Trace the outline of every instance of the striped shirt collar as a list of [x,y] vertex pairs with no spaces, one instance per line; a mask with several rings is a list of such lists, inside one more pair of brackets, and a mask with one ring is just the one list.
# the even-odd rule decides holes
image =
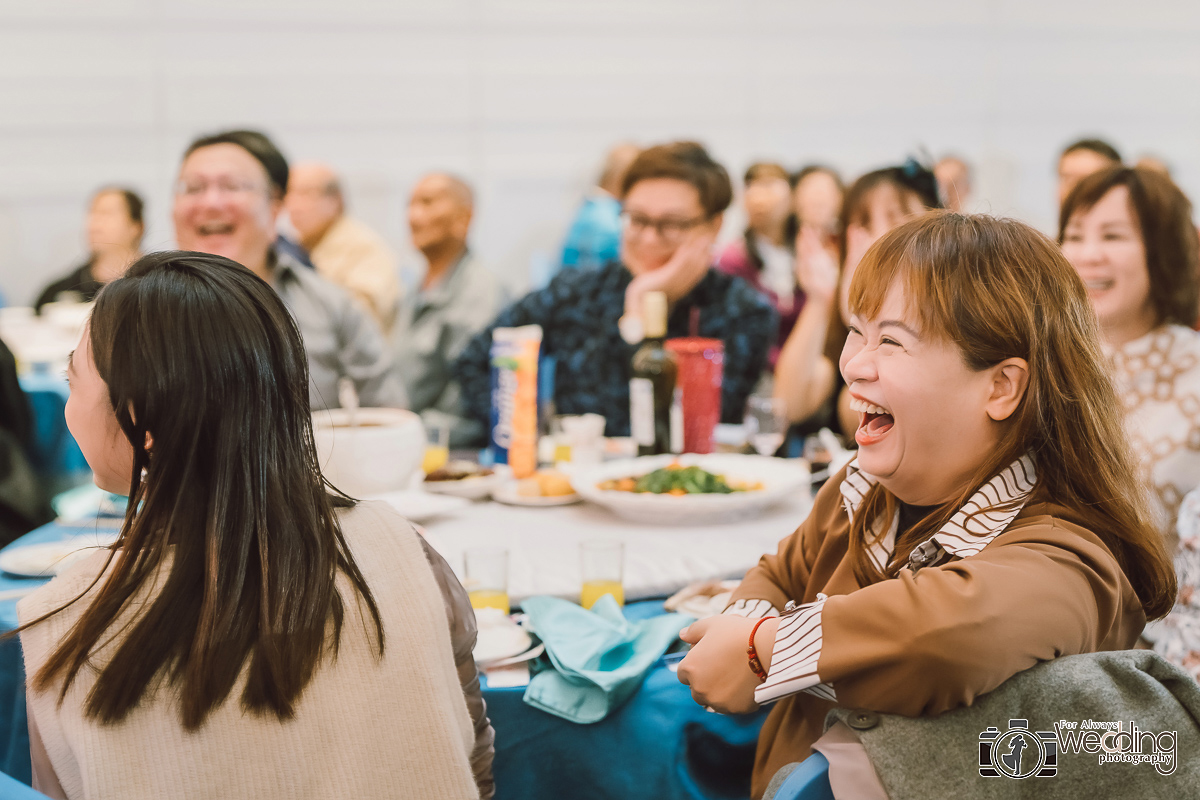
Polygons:
[[[960,558],[976,555],[1009,526],[1025,505],[1036,481],[1036,470],[1032,456],[1028,452],[999,473],[977,491],[931,539],[941,549]],[[844,507],[852,521],[868,490],[879,480],[859,469],[856,458],[848,465],[845,478],[840,487]],[[872,555],[878,566],[882,567],[890,559],[898,522],[898,518],[890,521],[890,529],[883,542],[881,551]]]

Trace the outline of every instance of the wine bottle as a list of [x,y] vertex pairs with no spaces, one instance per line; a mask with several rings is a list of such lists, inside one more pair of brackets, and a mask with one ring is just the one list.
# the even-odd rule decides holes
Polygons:
[[663,292],[647,292],[642,299],[642,309],[644,340],[632,357],[630,391],[631,435],[637,445],[639,456],[661,454],[671,452],[671,410],[675,395],[677,368],[675,356],[664,347],[667,318],[667,297]]

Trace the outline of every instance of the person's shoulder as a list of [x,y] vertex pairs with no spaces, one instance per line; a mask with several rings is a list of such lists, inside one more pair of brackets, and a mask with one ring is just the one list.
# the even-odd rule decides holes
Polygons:
[[1024,506],[1010,525],[994,540],[997,545],[1034,544],[1053,546],[1091,560],[1098,558],[1115,561],[1115,557],[1084,515],[1053,500],[1033,499]]
[[392,253],[391,248],[381,234],[361,220],[348,215],[343,215],[332,226],[326,237],[331,237],[342,246],[353,246]]
[[[22,625],[63,607],[85,593],[91,594],[90,588],[98,584],[98,580],[109,561],[109,550],[99,549],[84,557],[60,573],[48,583],[40,587],[20,600],[17,605],[18,620]],[[61,613],[73,617],[81,613],[86,607],[88,599],[84,598]]]
[[[1193,355],[1200,354],[1200,332],[1179,324],[1171,324],[1164,327],[1162,334],[1173,355]],[[1200,363],[1193,362],[1191,367],[1195,370],[1200,370]]]
[[297,262],[286,254],[278,254],[278,268],[282,270],[279,280],[281,293],[286,300],[293,291],[298,291],[314,304],[323,308],[330,314],[337,317],[355,316],[368,317],[367,312],[361,309],[346,289],[315,271]]

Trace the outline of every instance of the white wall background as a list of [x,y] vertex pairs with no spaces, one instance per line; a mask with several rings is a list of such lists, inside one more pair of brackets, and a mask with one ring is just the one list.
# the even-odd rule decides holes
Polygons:
[[682,137],[701,139],[735,174],[758,158],[830,162],[851,176],[925,147],[936,156],[953,149],[974,161],[983,207],[1052,228],[1055,155],[1064,142],[1086,133],[1103,133],[1131,157],[1151,152],[1167,159],[1186,192],[1200,194],[1200,3],[1117,0],[839,0],[327,0],[3,0],[0,4],[0,288],[12,303],[28,303],[41,285],[82,258],[82,218],[89,193],[104,182],[128,182],[148,198],[148,248],[171,247],[170,190],[180,153],[192,136],[229,127],[253,126],[272,134],[291,159],[325,159],[344,172],[354,211],[404,251],[409,250],[404,212],[409,188],[422,172],[436,168],[458,170],[476,185],[480,199],[474,247],[514,285],[527,280],[531,260],[551,252],[608,144],[627,137],[646,143]]

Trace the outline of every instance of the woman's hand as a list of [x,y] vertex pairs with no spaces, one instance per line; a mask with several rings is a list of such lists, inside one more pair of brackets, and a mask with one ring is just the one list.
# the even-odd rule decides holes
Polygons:
[[[759,708],[754,699],[754,691],[762,682],[749,666],[747,648],[750,634],[758,620],[734,615],[721,615],[697,621],[679,633],[682,639],[694,647],[680,663],[677,674],[681,683],[690,686],[694,701],[721,713],[748,713]],[[756,648],[765,671],[769,666],[777,620],[770,619],[762,623],[755,635]]]
[[679,246],[669,260],[661,267],[634,277],[626,291],[625,314],[641,318],[641,298],[646,292],[661,291],[665,293],[669,304],[673,304],[685,297],[703,278],[712,264],[712,248],[717,234],[706,225],[693,230]]
[[831,304],[837,291],[840,270],[835,257],[824,244],[821,232],[815,227],[806,225],[801,227],[796,239],[796,263],[795,268],[797,281],[809,301],[826,304]]

